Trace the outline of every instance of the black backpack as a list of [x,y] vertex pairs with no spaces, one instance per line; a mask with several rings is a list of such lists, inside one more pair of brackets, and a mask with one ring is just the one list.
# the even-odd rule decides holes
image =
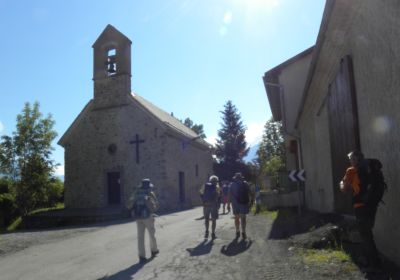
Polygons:
[[248,184],[244,181],[242,182],[237,182],[235,183],[239,185],[238,186],[237,197],[236,198],[238,203],[243,204],[248,204],[249,202],[249,188]]
[[203,202],[203,203],[210,204],[215,203],[217,200],[217,193],[216,186],[210,183],[206,183],[204,187],[204,192],[202,196]]
[[378,207],[379,203],[381,202],[385,203],[382,200],[384,194],[387,189],[387,185],[384,178],[382,171],[383,164],[377,159],[366,159],[368,169],[366,181],[367,183],[367,188],[363,196],[363,201],[367,207],[374,208]]

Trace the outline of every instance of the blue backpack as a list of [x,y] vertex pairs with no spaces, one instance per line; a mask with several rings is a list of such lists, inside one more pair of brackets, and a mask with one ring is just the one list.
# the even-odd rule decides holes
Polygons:
[[152,213],[151,212],[148,208],[146,202],[147,197],[148,199],[149,193],[150,192],[143,190],[138,190],[135,196],[135,201],[133,206],[133,210],[136,218],[143,219],[149,218]]

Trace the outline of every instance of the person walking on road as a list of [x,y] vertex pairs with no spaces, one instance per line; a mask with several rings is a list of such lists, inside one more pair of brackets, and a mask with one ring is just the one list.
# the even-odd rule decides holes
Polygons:
[[240,225],[242,232],[242,238],[245,239],[247,238],[246,229],[246,216],[249,212],[250,206],[250,188],[248,184],[244,179],[244,178],[240,172],[234,175],[233,181],[230,185],[230,199],[232,206],[234,217],[236,233],[236,238],[240,238]]
[[260,186],[256,184],[255,187],[255,199],[254,197],[255,203],[255,211],[254,215],[256,215],[260,212],[261,208],[261,191]]
[[[348,156],[351,166],[347,169],[342,181],[340,183],[340,190],[343,192],[347,192],[351,191],[352,195],[352,204],[357,222],[358,230],[362,239],[363,250],[366,258],[365,269],[367,271],[380,271],[381,267],[381,263],[374,239],[372,230],[374,226],[377,207],[377,203],[367,203],[373,199],[365,199],[369,196],[368,191],[371,187],[371,181],[373,182],[374,175],[371,171],[369,160],[365,159],[363,154],[359,151],[353,151],[348,154]],[[380,198],[377,199],[379,204]],[[382,177],[382,181],[384,184],[383,177]]]
[[209,236],[209,223],[211,218],[212,224],[212,229],[211,227],[212,233],[212,239],[216,239],[215,229],[216,231],[216,221],[218,218],[218,212],[220,204],[221,196],[221,191],[218,183],[219,179],[217,176],[213,175],[209,177],[209,181],[200,189],[200,194],[203,204],[203,211],[205,222],[205,233],[204,237],[207,239]]
[[[231,207],[230,208],[229,191],[229,183],[228,181],[224,181],[222,184],[222,202],[223,214],[228,213],[230,213]],[[227,212],[224,210],[227,209]]]
[[154,258],[159,252],[155,236],[155,222],[154,213],[158,208],[158,201],[156,196],[154,192],[152,191],[153,185],[150,181],[150,179],[143,179],[140,186],[138,188],[131,199],[132,203],[132,215],[136,218],[137,228],[138,247],[139,259],[139,263],[144,263],[148,260],[146,259],[145,244],[145,228],[148,231],[150,240],[151,257]]

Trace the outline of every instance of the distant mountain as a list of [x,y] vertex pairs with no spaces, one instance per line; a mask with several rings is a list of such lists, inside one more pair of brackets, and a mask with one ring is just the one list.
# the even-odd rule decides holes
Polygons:
[[257,157],[257,153],[256,155],[258,148],[259,150],[260,143],[258,143],[250,147],[250,149],[247,155],[244,159],[245,162],[250,162]]

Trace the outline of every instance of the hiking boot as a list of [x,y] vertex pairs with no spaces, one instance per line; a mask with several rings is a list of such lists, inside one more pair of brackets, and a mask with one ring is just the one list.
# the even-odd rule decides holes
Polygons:
[[243,240],[247,239],[247,236],[245,232],[242,232],[242,238]]
[[240,236],[240,232],[236,232],[236,238],[237,240]]
[[213,234],[211,235],[212,239],[216,239],[216,234],[215,233],[211,233]]
[[159,254],[159,250],[158,250],[151,252],[151,256],[152,258],[156,257],[157,254]]
[[206,231],[204,237],[206,240],[209,236],[209,232],[207,231]]
[[139,263],[142,264],[146,263],[147,261],[148,260],[144,257],[139,256]]

